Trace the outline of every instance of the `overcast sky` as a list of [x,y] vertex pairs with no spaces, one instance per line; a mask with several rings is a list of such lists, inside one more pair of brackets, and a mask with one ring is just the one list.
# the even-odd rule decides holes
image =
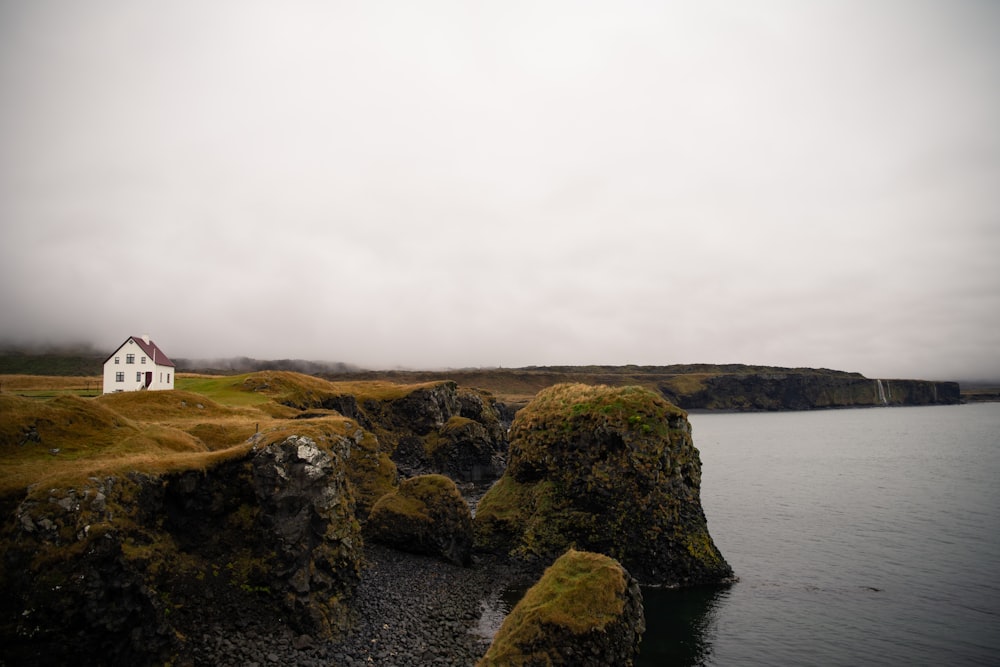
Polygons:
[[837,368],[876,377],[1000,378],[1000,2],[891,0],[716,2],[337,2],[0,0],[0,340],[92,343],[110,352],[130,334],[148,333],[174,357],[244,356],[342,361],[372,368],[727,362]]

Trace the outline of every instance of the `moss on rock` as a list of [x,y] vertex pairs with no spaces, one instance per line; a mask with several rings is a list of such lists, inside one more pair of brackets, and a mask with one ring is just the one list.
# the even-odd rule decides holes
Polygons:
[[505,551],[522,558],[549,559],[573,546],[615,557],[644,584],[669,586],[730,581],[733,573],[711,540],[700,502],[701,467],[699,453],[693,444],[687,414],[653,391],[639,387],[616,388],[570,384],[545,389],[516,416],[511,430],[510,457],[506,473],[479,502],[475,523],[477,546],[490,551]]
[[570,665],[582,667],[612,665],[632,665],[645,627],[639,585],[616,560],[600,554],[569,550],[550,566],[535,585],[531,587],[505,620],[478,667],[511,666],[545,666]]
[[283,622],[300,632],[326,638],[344,631],[350,622],[349,600],[360,578],[361,541],[344,464],[349,449],[347,441],[321,443],[293,435],[207,469],[157,475],[138,473],[89,479],[82,486],[39,489],[23,498],[0,525],[0,634],[0,664],[64,664],[75,661],[90,664],[141,664],[169,662],[184,649],[187,633],[201,625],[200,609],[211,606],[216,618],[235,618],[252,606],[255,616]]
[[472,520],[469,508],[452,480],[442,475],[420,475],[401,482],[398,489],[383,496],[372,509],[365,527],[366,535],[371,539],[402,550],[436,556],[459,565],[466,565],[470,562],[472,545]]

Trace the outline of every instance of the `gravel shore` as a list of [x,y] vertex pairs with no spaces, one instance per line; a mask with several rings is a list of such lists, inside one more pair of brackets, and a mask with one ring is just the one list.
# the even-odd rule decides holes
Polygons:
[[446,667],[471,667],[485,652],[508,607],[500,597],[508,587],[528,587],[536,578],[528,570],[489,558],[483,559],[466,569],[428,557],[405,553],[377,545],[365,546],[367,564],[353,604],[358,616],[350,632],[338,641],[328,641],[295,634],[281,622],[262,623],[260,615],[249,609],[244,617],[213,623],[188,638],[188,649],[179,664],[260,667],[271,665],[300,665],[304,667],[399,667],[415,665]]

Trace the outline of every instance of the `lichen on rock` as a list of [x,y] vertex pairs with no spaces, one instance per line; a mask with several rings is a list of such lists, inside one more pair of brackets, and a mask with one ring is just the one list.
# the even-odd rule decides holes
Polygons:
[[473,543],[472,520],[469,508],[453,481],[442,475],[433,474],[414,477],[401,482],[398,489],[383,496],[374,506],[365,525],[365,534],[372,540],[407,551],[435,556],[459,565],[469,565]]
[[349,603],[360,577],[361,539],[344,463],[349,442],[332,440],[320,444],[309,438],[292,436],[205,469],[155,475],[138,473],[90,479],[80,487],[38,490],[22,499],[0,527],[0,585],[5,592],[0,605],[0,662],[42,664],[143,664],[167,662],[184,653],[186,638],[201,625],[204,609],[215,619],[248,615],[248,609],[263,622],[279,618],[299,632],[318,637],[336,636],[350,624]]
[[557,559],[528,591],[503,622],[485,656],[477,663],[477,667],[544,666],[602,667],[606,665],[630,666],[634,662],[645,627],[641,593],[637,582],[616,560],[603,555],[571,549]]
[[516,416],[511,429],[509,463],[505,473],[480,501],[475,518],[477,547],[529,559],[549,560],[572,546],[617,558],[642,584],[670,586],[730,582],[734,574],[713,543],[700,502],[701,465],[686,413],[650,390],[640,387],[614,387],[562,384],[544,390]]

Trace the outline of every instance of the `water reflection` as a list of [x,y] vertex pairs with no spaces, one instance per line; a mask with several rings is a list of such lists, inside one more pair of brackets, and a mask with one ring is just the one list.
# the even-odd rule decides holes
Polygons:
[[701,587],[670,590],[651,588],[642,588],[646,628],[635,667],[670,666],[683,667],[708,664],[711,655],[718,610],[730,594],[730,587]]

